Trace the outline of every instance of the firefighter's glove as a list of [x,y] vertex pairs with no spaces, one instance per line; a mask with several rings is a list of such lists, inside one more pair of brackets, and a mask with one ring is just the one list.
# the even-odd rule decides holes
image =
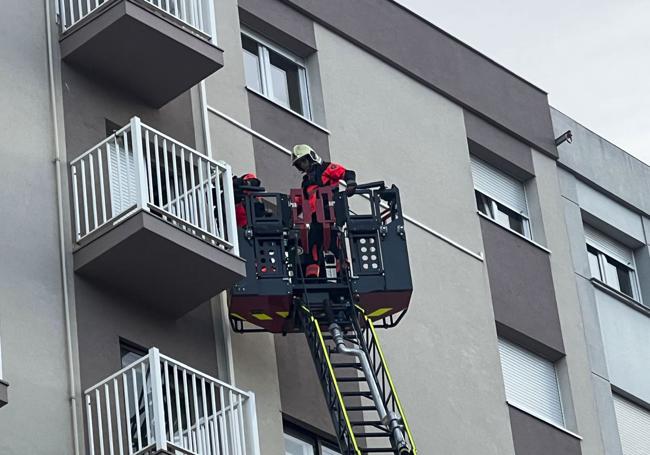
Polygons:
[[356,181],[352,180],[348,180],[350,181],[346,181],[346,189],[345,191],[348,196],[355,194],[357,188],[357,184]]

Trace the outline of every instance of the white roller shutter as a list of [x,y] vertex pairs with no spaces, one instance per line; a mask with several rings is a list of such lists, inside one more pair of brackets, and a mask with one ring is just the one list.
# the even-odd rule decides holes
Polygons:
[[650,411],[635,404],[619,396],[614,394],[613,397],[615,411],[618,424],[620,438],[624,455],[646,455],[650,454]]
[[474,185],[475,189],[518,213],[528,217],[528,213],[525,190],[523,183],[495,168],[483,161],[471,155],[471,166]]
[[115,144],[109,144],[110,176],[110,188],[112,216],[116,216],[132,206],[136,203],[135,160],[132,152],[127,150],[123,147],[116,147]]
[[586,242],[598,250],[607,255],[630,267],[634,267],[633,250],[607,236],[589,225],[585,224],[584,227]]
[[559,388],[554,364],[518,346],[503,339],[499,339],[499,348],[506,392],[506,398],[510,403],[558,425],[563,426],[564,421]]

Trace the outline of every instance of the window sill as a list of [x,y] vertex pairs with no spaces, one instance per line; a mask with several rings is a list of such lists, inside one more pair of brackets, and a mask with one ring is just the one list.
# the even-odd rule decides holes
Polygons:
[[506,400],[506,403],[510,406],[540,421],[575,438],[581,441],[583,438],[579,435],[569,430],[558,424],[553,422],[546,418],[541,416],[537,413],[528,409],[524,406],[522,406],[510,400]]
[[508,227],[504,226],[488,216],[477,210],[477,214],[481,217],[487,220],[505,230],[513,234],[526,241],[537,248],[545,252],[550,255],[552,253],[549,249],[527,237],[512,229]]
[[246,86],[246,90],[251,93],[271,103],[279,108],[303,121],[316,128],[328,135],[332,133],[322,126],[318,124],[304,116],[286,107],[262,93],[256,90]]
[[640,302],[630,297],[600,280],[593,277],[589,279],[595,287],[603,292],[627,305],[636,310],[650,317],[650,308],[644,305]]

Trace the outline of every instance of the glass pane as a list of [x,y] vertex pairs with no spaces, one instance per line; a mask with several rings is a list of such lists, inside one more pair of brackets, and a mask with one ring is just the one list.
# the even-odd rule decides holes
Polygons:
[[301,96],[301,79],[299,66],[293,62],[269,50],[269,57],[271,65],[271,69],[274,97],[280,103],[301,114],[304,114]]
[[490,201],[486,196],[479,192],[475,190],[475,195],[476,199],[477,207],[480,212],[487,216],[494,218],[492,211],[492,207]]
[[611,259],[607,258],[605,262],[605,282],[610,286],[616,289],[620,290],[620,286],[618,276],[618,271],[616,265],[613,264]]
[[588,253],[588,257],[591,274],[592,277],[602,280],[604,278],[601,276],[600,269],[598,255],[597,251],[590,247],[587,248]]
[[288,108],[290,107],[289,100],[289,94],[287,84],[287,75],[285,71],[275,66],[271,65],[271,74],[273,93],[273,97],[275,101],[279,103]]
[[322,451],[322,455],[341,455],[340,452],[336,451],[326,447],[323,447]]
[[312,445],[306,442],[289,435],[285,434],[284,436],[285,446],[285,455],[314,455],[314,450]]
[[258,56],[244,49],[244,65],[246,82],[246,86],[252,89],[257,91],[262,92],[259,58]]
[[615,287],[623,293],[627,295],[632,298],[634,297],[632,286],[632,274],[631,270],[622,264],[617,261],[613,259],[608,257],[607,260],[607,269],[613,268],[611,273],[616,275],[615,282],[616,282],[616,286],[608,281],[607,283],[612,286]]
[[508,208],[502,205],[497,203],[497,209],[496,220],[501,224],[508,227],[513,230],[525,236],[524,222],[525,223],[523,216]]

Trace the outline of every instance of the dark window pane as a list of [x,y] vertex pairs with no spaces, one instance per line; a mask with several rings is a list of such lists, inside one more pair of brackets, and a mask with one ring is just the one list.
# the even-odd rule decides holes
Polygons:
[[489,198],[477,191],[475,191],[476,202],[477,204],[477,208],[480,212],[489,217],[494,218],[492,211],[492,207]]
[[247,87],[262,92],[260,66],[260,61],[258,53],[258,47],[256,42],[242,35],[242,39],[245,75]]
[[300,78],[300,69],[296,64],[274,52],[269,51],[269,57],[271,65],[271,72],[273,88],[273,94],[277,101],[302,115],[304,112],[301,99]]
[[589,264],[591,273],[591,276],[596,278],[602,280],[603,278],[601,274],[597,250],[593,249],[592,247],[588,246],[587,248]]
[[609,270],[611,267],[611,275],[615,275],[615,279],[613,283],[608,280],[608,284],[616,288],[630,297],[634,297],[632,289],[632,275],[630,269],[613,259],[608,257],[607,260],[607,266]]
[[525,236],[524,220],[523,216],[508,208],[502,205],[497,203],[497,208],[499,213],[497,215],[497,219],[500,223],[505,225],[515,231]]

